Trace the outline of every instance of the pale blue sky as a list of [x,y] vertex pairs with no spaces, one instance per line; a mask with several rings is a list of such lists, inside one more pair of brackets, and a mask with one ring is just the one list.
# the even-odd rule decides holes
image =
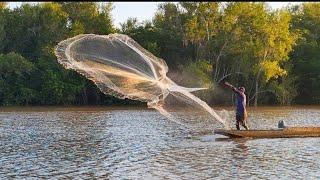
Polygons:
[[[164,2],[114,2],[114,8],[111,13],[112,13],[112,15],[113,21],[116,27],[120,27],[120,23],[122,23],[126,21],[129,17],[135,17],[137,18],[139,22],[141,22],[145,20],[152,20],[152,18],[157,9],[158,5]],[[299,4],[302,2],[267,2],[271,7],[275,9],[279,8],[284,7],[289,4]],[[23,3],[21,2],[9,2],[9,6],[10,8],[14,8],[19,6]],[[27,2],[30,3],[40,3],[38,2]]]

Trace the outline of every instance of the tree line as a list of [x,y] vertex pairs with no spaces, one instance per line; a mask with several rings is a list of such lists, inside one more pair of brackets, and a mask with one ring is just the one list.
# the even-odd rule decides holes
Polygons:
[[209,104],[230,104],[234,99],[231,92],[220,89],[217,83],[221,78],[225,78],[234,85],[246,87],[247,98],[250,105],[275,104],[287,105],[292,104],[320,104],[320,3],[316,2],[290,6],[274,11],[263,2],[231,2],[227,3],[217,2],[194,2],[164,3],[160,4],[151,21],[140,22],[135,18],[130,18],[118,28],[114,26],[111,14],[113,3],[77,2],[47,2],[34,5],[26,4],[12,10],[8,8],[6,2],[0,2],[0,106],[25,105],[96,105],[119,104],[144,104],[136,101],[118,99],[104,94],[90,81],[73,71],[65,69],[57,63],[54,48],[60,41],[79,34],[90,33],[105,35],[112,33],[120,33],[129,35],[147,50],[166,61],[169,67],[169,76],[180,85],[208,87],[206,91],[199,92],[199,96],[204,98]]

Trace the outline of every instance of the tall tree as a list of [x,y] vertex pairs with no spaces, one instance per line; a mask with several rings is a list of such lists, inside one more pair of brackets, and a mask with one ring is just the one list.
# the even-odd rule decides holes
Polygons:
[[7,11],[6,11],[0,7],[0,43],[1,41],[0,46],[0,53],[2,53],[5,45],[4,42],[6,37],[5,28],[6,18],[5,18]]
[[293,53],[291,53],[291,61],[293,65],[293,72],[297,77],[297,81],[298,95],[296,99],[297,103],[307,104],[311,103],[318,104],[320,101],[320,61],[319,62],[320,56],[320,3],[317,2],[313,3],[303,3],[302,5],[289,7],[293,17],[292,28],[300,31],[302,35],[298,42],[297,46],[294,49]]
[[185,19],[181,12],[179,5],[174,3],[164,3],[159,5],[158,9],[153,19],[153,23],[155,27],[156,32],[160,35],[158,37],[157,44],[160,49],[160,57],[165,59],[171,69],[177,70],[180,65],[187,64],[187,62],[191,60],[192,52],[189,45],[189,47],[184,46],[183,40],[184,32],[184,28],[183,26]]
[[36,91],[29,86],[30,82],[30,74],[35,68],[34,64],[33,64],[24,58],[20,55],[15,53],[10,53],[5,55],[0,53],[0,105],[28,105],[36,95]]
[[230,3],[226,8],[225,13],[236,22],[236,26],[234,29],[234,33],[236,33],[236,39],[234,39],[232,51],[233,57],[238,58],[233,60],[237,66],[243,68],[236,70],[241,72],[250,69],[245,73],[250,73],[249,75],[254,83],[250,86],[253,87],[253,93],[249,99],[250,101],[254,96],[254,105],[257,106],[259,97],[258,94],[266,91],[260,89],[266,86],[269,81],[283,76],[287,74],[285,69],[283,69],[283,63],[288,60],[288,55],[291,51],[297,37],[295,33],[290,30],[290,25],[291,15],[286,11],[282,10],[273,12],[269,12],[264,3]]
[[203,59],[210,59],[210,51],[204,51],[208,53],[206,53],[202,57],[200,51],[207,50],[207,48],[211,39],[214,38],[217,33],[218,29],[218,21],[220,17],[219,10],[219,2],[180,2],[181,6],[185,9],[185,15],[187,19],[184,25],[185,29],[185,40],[196,44],[196,60]]
[[98,3],[94,2],[66,2],[62,3],[63,10],[68,13],[68,26],[72,29],[76,27],[82,27],[83,31],[84,32],[79,32],[83,33],[108,34],[114,32],[114,29],[115,30],[113,26],[111,17],[112,3],[106,3],[105,5],[99,6]]

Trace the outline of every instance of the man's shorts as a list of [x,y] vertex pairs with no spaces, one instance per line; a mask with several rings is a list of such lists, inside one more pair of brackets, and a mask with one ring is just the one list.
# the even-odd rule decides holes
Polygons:
[[241,115],[237,114],[236,116],[236,120],[240,122],[244,123],[245,117],[244,119],[244,115]]

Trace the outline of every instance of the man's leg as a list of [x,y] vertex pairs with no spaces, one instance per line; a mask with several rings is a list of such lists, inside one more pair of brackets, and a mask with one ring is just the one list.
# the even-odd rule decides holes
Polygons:
[[240,130],[240,120],[241,120],[239,115],[237,113],[236,118],[236,126],[237,130]]
[[236,126],[237,130],[240,130],[240,124],[238,120],[236,122]]
[[249,130],[249,128],[247,126],[246,119],[244,119],[240,122],[243,122],[241,123],[243,127],[247,130]]

